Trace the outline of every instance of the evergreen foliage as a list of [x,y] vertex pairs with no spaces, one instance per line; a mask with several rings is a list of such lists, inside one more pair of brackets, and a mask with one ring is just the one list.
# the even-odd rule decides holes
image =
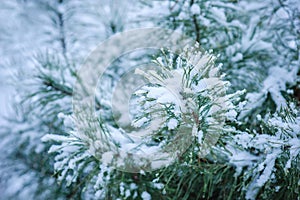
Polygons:
[[[86,1],[72,0],[4,0],[1,6],[0,56],[5,58],[0,63],[3,79],[13,83],[13,101],[10,105],[10,113],[3,117],[0,133],[1,138],[0,145],[0,199],[203,199],[300,199],[300,77],[300,10],[297,0],[208,0],[120,1],[90,0]],[[182,54],[176,55],[166,49],[159,52],[150,52],[153,56],[128,55],[117,59],[104,76],[105,83],[98,85],[102,95],[96,95],[96,113],[102,116],[96,123],[107,140],[119,130],[113,119],[109,102],[113,89],[129,65],[152,61],[161,71],[136,71],[150,81],[148,85],[141,88],[132,96],[134,131],[142,130],[157,118],[163,122],[151,137],[143,135],[143,141],[175,152],[182,147],[169,145],[181,131],[189,145],[185,152],[172,164],[156,170],[131,173],[117,170],[105,158],[107,152],[102,151],[96,133],[95,123],[86,119],[80,130],[73,125],[76,120],[72,108],[73,85],[78,79],[76,72],[90,51],[106,38],[121,31],[144,26],[158,26],[181,32],[195,40],[201,47],[196,45],[189,49],[182,49]],[[163,87],[169,84],[176,91],[175,98]],[[118,118],[122,120],[122,107],[120,112]],[[184,105],[177,102],[176,98],[183,101]],[[11,77],[6,74],[10,67]]]

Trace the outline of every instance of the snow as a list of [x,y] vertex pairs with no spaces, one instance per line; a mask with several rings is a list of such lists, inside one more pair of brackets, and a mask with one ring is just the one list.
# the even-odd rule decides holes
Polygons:
[[292,160],[297,157],[300,153],[300,139],[298,138],[294,138],[289,141],[290,149],[290,157],[285,166],[284,170],[286,171],[290,169],[291,167]]
[[131,183],[130,186],[131,191],[132,190],[136,190],[138,187],[135,183]]
[[233,164],[236,168],[235,176],[237,177],[238,176],[241,174],[242,170],[244,167],[253,165],[254,162],[258,160],[258,157],[255,156],[248,152],[242,151],[239,150],[232,147],[227,147],[231,154],[229,157],[229,162]]
[[148,192],[144,191],[143,191],[141,195],[142,199],[145,200],[151,200],[151,196]]
[[205,90],[206,88],[207,90],[208,84],[206,81],[206,79],[201,79],[198,83],[197,85],[193,85],[193,91],[197,92],[201,92]]
[[262,119],[261,115],[259,113],[256,117],[258,121],[261,121]]
[[122,181],[119,185],[120,194],[123,196],[124,195],[125,187],[125,183],[123,182]]
[[227,18],[224,12],[224,9],[215,7],[212,7],[210,11],[213,13],[213,16],[215,19],[216,20],[220,23],[227,25]]
[[237,112],[234,110],[230,110],[226,113],[226,117],[231,120],[235,120],[237,115]]
[[246,192],[246,199],[252,200],[256,199],[257,193],[258,195],[259,190],[270,178],[275,168],[274,168],[277,157],[281,152],[281,151],[282,150],[279,149],[275,150],[270,154],[267,155],[266,160],[260,165],[265,165],[265,167],[262,167],[257,170],[262,171],[260,170],[264,169],[260,176],[254,181],[251,183]]
[[132,122],[132,125],[135,127],[142,127],[148,120],[149,122],[149,119],[145,117],[142,117],[142,118]]
[[65,118],[65,114],[64,114],[60,112],[57,116],[58,118],[63,119]]
[[110,164],[114,156],[114,153],[110,151],[108,152],[106,152],[102,154],[102,156],[101,161],[105,164]]
[[169,130],[171,130],[176,128],[178,124],[178,121],[176,119],[172,118],[167,122],[168,131]]
[[169,153],[162,153],[159,155],[150,155],[152,156],[151,163],[151,168],[154,169],[160,169],[158,168],[169,166],[174,160],[170,155]]
[[164,184],[160,183],[153,183],[153,187],[160,190],[164,188]]
[[265,163],[267,163],[267,164],[266,168],[265,166],[263,172],[257,180],[256,183],[258,187],[262,187],[267,181],[271,176],[272,171],[273,172],[275,164],[277,157],[281,152],[281,150],[276,150],[269,154],[267,155]]
[[264,82],[264,88],[268,89],[272,97],[278,108],[279,108],[282,106],[286,106],[286,101],[282,96],[280,92],[286,90],[286,84],[289,83],[294,82],[292,81],[296,79],[296,70],[294,70],[290,72],[283,68],[275,67],[274,67],[269,70],[269,76]]
[[47,142],[52,140],[55,141],[62,141],[62,142],[66,141],[70,141],[70,138],[66,136],[59,135],[53,134],[48,134],[44,136],[43,136],[41,140],[44,142]]
[[130,190],[128,188],[125,192],[125,199],[127,199],[131,194]]
[[237,53],[233,58],[232,56],[232,60],[231,58],[232,62],[237,62],[241,60],[243,60],[243,54],[241,53]]
[[289,71],[287,69],[280,67],[275,66],[270,68],[269,71],[268,77],[264,80],[263,85],[263,87],[260,92],[247,93],[246,98],[248,102],[246,106],[239,116],[239,120],[243,118],[252,112],[252,110],[259,107],[263,104],[267,97],[267,94],[270,93],[273,101],[275,102],[277,110],[279,110],[283,107],[286,107],[286,101],[284,97],[282,96],[281,91],[285,91],[286,89],[287,84],[295,82],[296,79],[297,69],[295,68]]
[[193,16],[194,15],[200,15],[200,6],[197,4],[193,4],[190,9]]
[[[297,135],[299,131],[299,117],[295,119],[295,121],[288,123],[276,114],[274,114],[266,123],[277,129],[275,135],[271,135],[260,133],[261,134],[252,135],[248,133],[240,133],[234,136],[234,142],[244,149],[239,149],[230,145],[225,148],[231,152],[228,156],[232,164],[237,167],[235,175],[240,175],[244,167],[252,168],[251,175],[254,179],[246,189],[246,199],[255,199],[261,189],[268,181],[276,179],[275,173],[276,173],[275,163],[277,159],[279,159],[284,150],[288,145],[289,158],[285,165],[284,171],[288,171],[291,167],[292,160],[300,153],[300,141]],[[256,149],[257,152],[262,152],[258,155],[252,155],[246,150],[250,148]],[[261,116],[257,115],[257,119],[261,120]],[[293,105],[289,106],[293,109]],[[297,113],[297,111],[291,111]]]
[[199,131],[198,132],[198,140],[199,144],[202,144],[203,137],[204,135],[203,136],[203,131],[201,130]]

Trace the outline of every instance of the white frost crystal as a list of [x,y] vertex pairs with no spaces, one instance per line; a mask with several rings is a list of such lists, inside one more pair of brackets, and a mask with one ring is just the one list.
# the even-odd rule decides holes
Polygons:
[[142,192],[141,196],[143,200],[151,200],[151,196],[148,192],[144,191],[145,192]]
[[200,8],[198,4],[193,4],[191,7],[191,13],[194,15],[199,15],[200,13]]

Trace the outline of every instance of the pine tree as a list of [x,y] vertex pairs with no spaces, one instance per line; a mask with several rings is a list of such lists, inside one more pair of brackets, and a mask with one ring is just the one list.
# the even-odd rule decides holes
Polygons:
[[[13,111],[0,133],[3,139],[0,144],[1,153],[0,188],[4,198],[29,199],[215,199],[299,199],[300,116],[299,112],[300,36],[299,32],[300,12],[296,0],[238,1],[219,0],[213,1],[184,0],[142,1],[131,3],[124,1],[86,1],[70,0],[42,1],[25,0],[21,1],[4,1],[2,8],[5,17],[15,12],[14,23],[3,26],[0,44],[5,48],[0,55],[7,56],[7,63],[1,61],[0,65],[10,65],[20,74],[14,77],[17,94],[13,106]],[[78,81],[76,73],[86,55],[102,40],[118,32],[134,27],[142,27],[151,24],[183,33],[199,44],[175,54],[166,49],[149,53],[143,57],[133,54],[118,58],[106,72],[95,100],[96,111],[101,117],[95,122],[84,118],[81,129],[75,126],[76,118],[71,106],[74,82]],[[111,153],[102,150],[103,141],[98,142],[95,132],[100,129],[103,138],[114,140],[113,146],[124,145],[111,135],[122,133],[112,117],[122,121],[122,107],[115,117],[111,111],[112,90],[130,65],[146,61],[154,64],[160,71],[136,71],[151,83],[137,90],[131,100],[133,104],[133,124],[124,121],[124,130],[142,130],[158,118],[162,124],[149,136],[145,134],[139,148],[156,146],[174,153],[188,143],[188,148],[171,165],[152,171],[142,171],[135,173],[120,171],[110,164]],[[169,141],[175,141],[180,133],[186,138],[175,146]],[[16,57],[21,45],[24,50],[20,57]],[[165,86],[172,86],[174,93],[169,93]],[[123,161],[129,164],[134,161],[126,157]],[[131,9],[126,13],[124,7]],[[83,138],[81,131],[87,133]]]
[[[54,163],[54,157],[47,153],[51,144],[41,142],[41,137],[47,132],[64,134],[65,130],[62,119],[57,117],[59,113],[71,113],[72,87],[76,67],[80,65],[80,61],[98,42],[107,37],[110,27],[106,27],[101,15],[101,9],[94,9],[100,2],[94,1],[87,3],[79,1],[66,1],[62,0],[52,1],[28,1],[5,1],[1,7],[5,17],[13,16],[10,23],[5,24],[1,37],[6,39],[1,41],[4,48],[0,55],[7,56],[7,61],[0,64],[12,71],[13,77],[9,82],[15,86],[15,97],[11,114],[6,117],[8,122],[1,130],[1,135],[4,139],[1,143],[1,160],[1,193],[4,189],[2,198],[7,199],[13,198],[21,199],[25,198],[34,199],[51,199],[80,198],[83,185],[79,182],[69,187],[64,184],[57,184],[56,175],[53,169]],[[121,25],[115,24],[116,29]],[[84,30],[89,26],[89,31]]]

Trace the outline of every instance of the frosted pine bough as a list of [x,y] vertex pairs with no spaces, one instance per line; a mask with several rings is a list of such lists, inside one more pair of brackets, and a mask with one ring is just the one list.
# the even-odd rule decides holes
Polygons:
[[[43,141],[52,140],[57,141],[59,145],[53,145],[49,151],[51,153],[57,153],[55,166],[55,170],[59,172],[59,180],[67,179],[69,185],[77,179],[85,165],[85,161],[95,157],[106,169],[110,167],[130,171],[150,171],[170,164],[196,141],[199,146],[198,157],[204,157],[209,153],[212,146],[216,144],[220,136],[224,133],[233,130],[225,124],[225,119],[234,120],[238,109],[236,104],[239,100],[240,91],[233,94],[225,94],[230,83],[222,80],[224,76],[219,71],[221,66],[213,65],[216,57],[200,49],[198,45],[184,49],[179,56],[162,49],[162,56],[154,60],[158,70],[151,69],[145,72],[139,70],[135,72],[143,75],[150,83],[134,93],[133,97],[139,105],[138,109],[144,110],[136,115],[132,123],[138,129],[129,133],[104,121],[89,121],[89,119],[82,119],[79,128],[70,130],[67,136],[49,134],[44,137]],[[67,121],[74,120],[74,116],[66,116]]]
[[[246,199],[256,199],[258,195],[262,191],[263,187],[265,191],[275,190],[275,192],[284,189],[284,185],[280,181],[283,177],[281,176],[288,176],[293,172],[297,177],[297,170],[299,170],[299,165],[300,145],[300,125],[299,111],[293,103],[289,103],[287,108],[283,108],[272,115],[266,115],[263,120],[259,114],[258,118],[262,125],[262,129],[261,133],[253,132],[255,133],[241,132],[232,137],[232,141],[228,140],[228,144],[225,147],[228,151],[227,155],[229,159],[229,163],[233,164],[236,168],[235,178],[236,177],[242,176],[245,184],[242,189],[244,190]],[[297,194],[297,188],[299,191],[300,181],[295,177],[298,182],[293,184],[289,183],[289,190],[294,190]],[[286,191],[287,193],[291,191]]]
[[[229,83],[222,80],[218,73],[219,67],[213,66],[214,57],[206,53],[198,52],[194,48],[185,50],[179,57],[169,52],[162,52],[163,56],[153,61],[158,65],[160,70],[151,70],[144,72],[137,70],[136,73],[143,74],[151,83],[134,93],[134,97],[140,106],[132,125],[142,128],[127,135],[133,140],[119,140],[111,145],[124,145],[124,147],[138,146],[133,153],[154,150],[150,153],[164,152],[174,152],[177,157],[176,150],[186,148],[185,146],[195,142],[199,144],[198,153],[200,158],[211,150],[204,145],[216,142],[220,134],[225,137],[220,138],[226,146],[217,145],[212,150],[225,155],[227,164],[235,167],[235,178],[243,179],[242,193],[246,199],[255,199],[262,190],[270,189],[270,185],[278,185],[274,188],[278,191],[285,187],[279,183],[281,170],[286,174],[299,170],[295,164],[299,158],[299,113],[293,104],[290,110],[284,110],[264,116],[263,121],[261,116],[256,116],[263,126],[267,126],[257,133],[255,130],[241,131],[226,125],[223,120],[227,120],[239,123],[236,119],[236,115],[239,109],[234,105],[240,101],[238,97],[241,92],[230,95],[224,95]],[[72,130],[73,137],[57,136],[49,135],[44,139],[55,139],[63,144],[51,147],[50,152],[58,152],[57,161],[55,167],[57,171],[61,171],[59,180],[67,180],[71,185],[81,173],[86,160],[90,161],[92,157],[98,159],[101,164],[92,181],[97,197],[102,197],[106,192],[113,168],[119,163],[132,166],[136,160],[132,159],[125,154],[115,158],[115,154],[112,150],[104,152],[101,148],[103,144],[99,138],[88,138],[76,130]],[[103,138],[118,140],[125,133],[110,124],[99,121],[104,131]],[[125,185],[119,194],[125,198],[138,196],[137,188]],[[211,111],[212,106],[222,102],[212,96],[212,94],[220,95],[226,103]],[[178,140],[177,134],[185,133],[184,141],[179,140],[179,143],[171,143]],[[154,128],[149,134],[143,134],[146,128]],[[153,121],[158,122],[159,126],[150,126]],[[124,151],[123,147],[113,149],[117,151]],[[216,113],[220,114],[221,119],[212,115]],[[164,188],[164,184],[160,183],[160,189]],[[222,108],[224,112],[220,112],[217,108]],[[223,126],[219,126],[217,122],[221,122]],[[150,160],[144,160],[147,165]],[[278,168],[278,161],[282,166]],[[89,130],[98,130],[95,127]],[[180,126],[186,128],[180,130]],[[212,99],[217,101],[208,101]],[[158,166],[149,166],[153,168]],[[198,119],[196,114],[198,111]],[[71,119],[73,117],[65,117]]]
[[[225,119],[234,119],[237,113],[236,108],[232,102],[235,98],[236,101],[241,92],[229,95],[225,94],[229,83],[222,80],[223,76],[219,72],[220,66],[214,66],[215,57],[206,52],[202,52],[196,47],[185,49],[183,53],[175,59],[173,54],[163,52],[164,58],[160,57],[154,61],[159,66],[161,71],[150,70],[146,72],[137,70],[138,73],[146,77],[151,84],[143,87],[136,93],[140,100],[139,102],[142,106],[140,114],[133,123],[139,127],[146,126],[156,119],[161,119],[161,126],[157,129],[152,131],[151,138],[158,142],[163,143],[173,137],[172,134],[179,134],[179,139],[184,134],[188,134],[184,140],[192,140],[188,144],[192,143],[193,137],[197,139],[200,145],[199,156],[202,157],[209,153],[209,149],[217,142],[221,133],[226,131],[225,124]],[[180,142],[169,151],[175,152],[179,147]]]

